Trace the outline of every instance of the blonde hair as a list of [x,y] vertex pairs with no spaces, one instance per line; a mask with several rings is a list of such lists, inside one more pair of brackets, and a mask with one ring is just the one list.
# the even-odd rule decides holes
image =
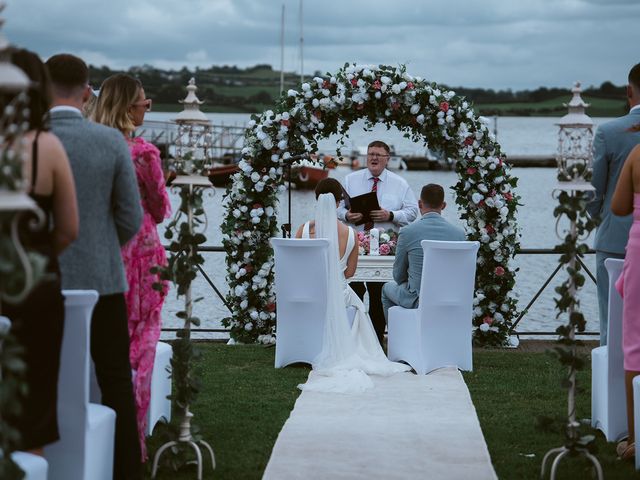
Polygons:
[[127,135],[135,130],[135,126],[129,114],[129,107],[138,100],[142,85],[140,81],[126,74],[117,74],[107,78],[102,84],[95,108],[92,116],[94,121],[117,129]]

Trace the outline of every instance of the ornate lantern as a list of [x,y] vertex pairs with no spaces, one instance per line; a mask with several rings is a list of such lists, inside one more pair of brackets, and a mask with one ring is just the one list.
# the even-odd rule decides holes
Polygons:
[[592,145],[594,130],[593,120],[584,112],[589,105],[581,98],[580,82],[575,82],[572,92],[573,96],[569,103],[564,105],[568,107],[568,113],[558,121],[559,131],[557,156],[558,178],[559,182],[570,182],[578,186],[582,184],[587,185],[590,181],[592,157]]
[[194,78],[191,78],[187,87],[187,97],[179,102],[184,105],[184,109],[174,120],[178,127],[177,137],[175,141],[176,155],[173,165],[178,175],[200,175],[207,174],[211,166],[213,143],[213,129],[211,123],[204,113],[200,111],[200,105],[205,102],[198,99],[196,94],[197,88]]
[[590,461],[599,480],[603,479],[602,469],[598,460],[589,450],[589,438],[580,434],[580,423],[576,418],[577,391],[577,371],[582,367],[577,349],[576,331],[583,332],[586,324],[578,298],[579,291],[584,282],[584,277],[580,272],[583,267],[581,258],[589,247],[584,242],[597,223],[587,215],[586,206],[594,189],[590,183],[591,175],[593,128],[593,121],[584,112],[587,105],[580,96],[580,83],[576,82],[572,90],[573,96],[568,105],[569,113],[560,119],[557,160],[558,164],[558,183],[553,193],[560,205],[553,211],[556,218],[556,233],[563,242],[555,248],[561,254],[560,264],[565,266],[568,274],[566,281],[555,290],[560,296],[555,299],[558,316],[564,315],[568,318],[567,323],[557,329],[560,344],[556,349],[560,356],[563,369],[569,367],[564,383],[567,389],[567,418],[564,430],[565,438],[563,446],[549,450],[543,458],[541,469],[541,478],[546,478],[547,465],[550,465],[550,480],[555,480],[559,463],[564,457],[584,456]]

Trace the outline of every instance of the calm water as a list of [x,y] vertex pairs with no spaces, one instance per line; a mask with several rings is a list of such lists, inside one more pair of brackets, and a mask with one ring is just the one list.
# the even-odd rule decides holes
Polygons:
[[[552,196],[555,179],[555,169],[543,168],[513,169],[513,174],[519,178],[517,192],[522,198],[518,216],[521,248],[552,248],[560,242],[556,234],[553,213],[556,203]],[[498,139],[507,154],[552,154],[555,149],[557,130],[555,118],[526,118],[511,117],[498,119]],[[518,255],[513,263],[518,268],[516,290],[519,297],[519,308],[523,309],[553,271],[558,261],[558,255]],[[522,331],[552,331],[567,319],[556,319],[554,304],[554,288],[566,279],[566,274],[561,271],[533,305],[517,328]],[[427,183],[439,183],[445,187],[448,206],[443,214],[449,221],[459,222],[458,210],[450,188],[456,183],[456,174],[452,172],[411,171],[401,173],[416,193]],[[194,295],[206,297],[194,305],[194,314],[202,320],[202,328],[221,328],[221,319],[228,315],[228,311],[206,282],[199,278],[194,285]],[[220,227],[224,214],[222,203],[223,189],[210,189],[205,199],[208,222],[206,233],[209,245],[221,245],[222,240]],[[355,146],[366,145],[371,138],[382,138],[395,145],[398,153],[419,152],[424,147],[405,140],[398,131],[382,129],[363,133],[356,125],[351,134]],[[314,200],[313,192],[292,190],[292,223],[294,229],[313,216]],[[596,288],[588,278],[586,284],[580,293],[581,308],[587,319],[587,331],[598,331]],[[228,290],[225,280],[226,267],[223,253],[207,253],[204,269],[223,293]],[[184,307],[171,293],[163,310],[163,325],[168,328],[181,325],[174,313]],[[241,114],[209,115],[215,123],[240,124],[250,116]],[[287,222],[287,191],[280,195],[279,224]],[[329,174],[341,181],[351,170],[341,167]],[[586,265],[595,275],[595,256],[587,256]],[[332,139],[320,142],[320,150],[330,152]],[[173,115],[156,113],[152,120],[168,120]],[[171,193],[174,209],[177,205],[177,196]],[[214,334],[213,337],[226,337],[226,334]],[[597,124],[604,119],[595,119]]]

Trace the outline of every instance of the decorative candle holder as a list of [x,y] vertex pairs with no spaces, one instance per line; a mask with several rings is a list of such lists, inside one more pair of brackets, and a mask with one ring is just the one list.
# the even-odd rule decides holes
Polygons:
[[370,248],[369,255],[374,256],[379,256],[380,252],[379,251],[379,236],[380,232],[377,228],[373,228],[369,231],[370,239]]

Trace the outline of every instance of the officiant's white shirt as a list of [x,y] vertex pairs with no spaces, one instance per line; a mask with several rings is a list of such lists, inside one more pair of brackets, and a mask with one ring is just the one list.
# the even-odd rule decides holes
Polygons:
[[[394,217],[393,222],[376,222],[373,227],[385,230],[392,229],[397,231],[402,227],[414,221],[418,216],[419,212],[416,197],[405,179],[385,168],[379,177],[377,188],[377,198],[381,208],[393,212]],[[373,176],[367,167],[346,176],[344,182],[344,188],[350,197],[356,196],[371,192],[373,185]],[[346,222],[346,209],[342,200],[337,211],[339,219]],[[353,227],[361,231],[365,225]]]

